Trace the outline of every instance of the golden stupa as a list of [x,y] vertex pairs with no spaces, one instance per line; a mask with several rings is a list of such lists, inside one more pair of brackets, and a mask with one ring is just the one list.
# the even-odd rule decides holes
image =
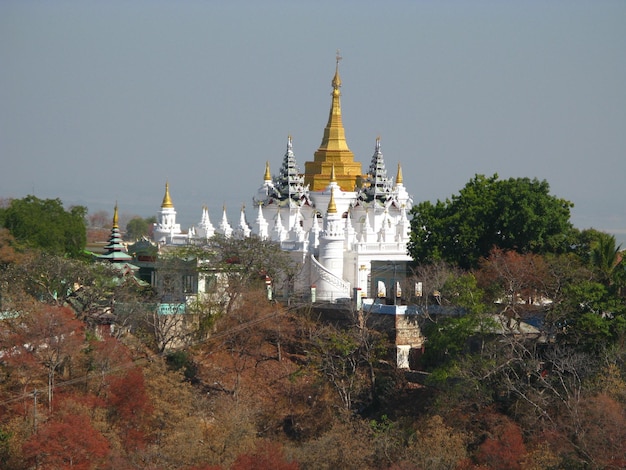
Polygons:
[[325,128],[321,145],[314,154],[314,161],[305,161],[304,184],[308,184],[311,191],[321,191],[327,187],[331,178],[331,171],[334,165],[336,181],[343,191],[353,191],[361,182],[362,177],[361,162],[354,162],[354,155],[347,145],[342,119],[340,100],[340,94],[341,80],[339,74],[338,67],[341,57],[337,53],[336,70],[332,82],[332,99],[328,122]]

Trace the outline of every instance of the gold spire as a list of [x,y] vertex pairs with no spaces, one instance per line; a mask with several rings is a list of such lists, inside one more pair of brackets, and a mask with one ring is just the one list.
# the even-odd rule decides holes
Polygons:
[[264,177],[264,181],[271,181],[272,178],[271,177],[269,161],[266,161],[265,173]]
[[336,93],[338,95],[340,94],[339,89],[340,88],[342,83],[339,74],[338,68],[339,62],[342,58],[339,50],[337,50],[336,61],[336,69],[335,74],[331,83],[333,87],[333,97]]
[[169,182],[166,182],[165,191],[165,193],[162,204],[161,208],[173,208],[174,206],[170,196],[169,189]]
[[343,126],[340,99],[340,88],[342,84],[338,68],[341,57],[337,50],[336,68],[332,83],[332,98],[328,121],[324,131],[323,138],[320,146],[314,155],[314,161],[305,162],[304,183],[309,186],[312,191],[321,191],[328,185],[332,164],[336,167],[336,179],[339,186],[345,190],[352,191],[357,184],[357,178],[361,178],[361,164],[354,161],[354,155],[349,148],[345,136],[345,131]]
[[398,167],[396,180],[396,184],[402,184],[403,182],[403,178],[402,171],[400,163],[398,163]]
[[112,227],[113,229],[117,229],[119,228],[118,219],[118,209],[117,200],[114,209],[113,220]]
[[337,213],[337,208],[334,197],[334,188],[331,189],[331,194],[330,199],[328,204],[327,213]]
[[336,178],[335,167],[333,163],[331,170],[330,177],[330,182],[336,182]]

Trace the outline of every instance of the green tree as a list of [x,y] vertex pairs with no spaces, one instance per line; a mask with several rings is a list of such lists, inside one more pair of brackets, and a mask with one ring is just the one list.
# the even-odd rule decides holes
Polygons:
[[593,267],[597,270],[600,281],[607,285],[613,285],[615,278],[614,273],[616,273],[618,265],[623,262],[619,254],[621,246],[617,246],[615,237],[606,233],[598,232],[597,240],[591,245],[590,256],[590,260]]
[[416,205],[412,210],[410,253],[419,263],[426,263],[442,260],[457,264],[464,268],[475,267],[480,259],[487,256],[493,247],[525,253],[563,252],[567,249],[573,229],[569,220],[572,203],[549,194],[548,182],[525,178],[512,178],[500,181],[496,174],[490,177],[477,175],[456,195],[444,202],[438,201],[433,205],[429,200]]
[[86,227],[85,218],[88,210],[83,206],[73,206],[69,210],[65,210],[60,199],[42,199],[29,195],[22,199],[13,199],[7,209],[0,209],[0,220],[5,228],[9,230],[16,240],[28,247],[38,248],[56,255],[68,255],[75,258],[81,255],[86,243]]
[[156,217],[143,218],[135,216],[127,223],[126,228],[125,239],[130,240],[137,240],[144,236],[149,236],[152,225],[156,222]]
[[591,281],[584,281],[565,286],[565,299],[556,309],[554,313],[559,320],[561,341],[581,347],[586,350],[597,351],[620,339],[623,339],[626,332],[626,306],[623,301],[611,293],[610,289],[602,283]]

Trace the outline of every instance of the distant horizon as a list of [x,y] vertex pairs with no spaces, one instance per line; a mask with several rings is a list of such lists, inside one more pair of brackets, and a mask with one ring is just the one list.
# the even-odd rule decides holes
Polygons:
[[[146,205],[127,204],[123,201],[114,200],[110,203],[93,203],[91,207],[80,200],[66,202],[60,198],[66,210],[72,206],[83,206],[88,208],[88,216],[100,211],[105,211],[112,218],[115,206],[117,202],[120,220],[120,228],[124,230],[127,222],[134,217],[139,217],[143,218],[156,217],[160,209],[164,191],[165,183],[163,183],[161,196],[155,202],[154,208]],[[201,204],[196,207],[196,203],[186,202],[178,203],[176,197],[176,188],[170,185],[170,191],[176,212],[176,221],[181,225],[181,229],[185,232],[192,226],[197,226],[200,221],[203,206],[208,206],[210,219],[214,226],[221,220],[224,204]],[[256,215],[252,206],[252,199],[253,195],[251,192],[248,203],[242,203],[235,207],[225,206],[229,222],[233,227],[238,224],[242,205],[245,205],[246,219],[254,231],[254,219]],[[590,226],[581,226],[576,223],[572,213],[570,221],[574,227],[580,230],[595,229],[615,236],[617,245],[621,245],[622,249],[626,250],[626,230],[601,228]],[[31,194],[41,199],[56,199],[56,197],[41,197]],[[574,207],[570,210],[571,214],[576,208],[575,201],[569,201],[574,203]],[[422,200],[417,202],[414,197],[413,201],[416,205]],[[1,197],[0,199],[12,199],[9,197]],[[551,192],[556,198],[560,196]],[[450,197],[459,192],[448,195]]]

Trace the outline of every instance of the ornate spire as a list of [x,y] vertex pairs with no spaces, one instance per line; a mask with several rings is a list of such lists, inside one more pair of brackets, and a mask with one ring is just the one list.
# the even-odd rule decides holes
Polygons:
[[338,52],[336,59],[336,70],[332,82],[332,98],[328,121],[324,131],[322,142],[314,155],[314,161],[305,163],[305,175],[304,183],[309,185],[312,191],[322,190],[328,185],[332,163],[336,165],[336,178],[339,185],[345,190],[352,191],[356,185],[358,179],[361,175],[361,164],[354,161],[354,155],[350,150],[346,141],[345,132],[342,121],[342,114],[340,100],[340,88],[342,84],[338,68],[341,57]]
[[332,183],[336,183],[336,178],[335,167],[333,163],[331,170],[330,179],[331,184]]
[[118,218],[118,208],[117,201],[116,201],[114,209],[113,219],[112,226],[113,229],[119,229]]
[[337,207],[335,202],[334,193],[334,188],[331,188],[331,194],[330,199],[328,204],[327,213],[331,213],[333,214],[337,213]]
[[264,177],[264,181],[271,181],[272,177],[271,177],[269,161],[266,161],[265,172]]
[[397,169],[396,184],[403,184],[403,180],[402,169],[400,163],[398,163]]
[[336,69],[335,74],[331,83],[333,87],[333,97],[336,93],[338,95],[340,94],[339,87],[340,89],[342,83],[340,78],[338,66],[339,66],[339,61],[343,59],[342,58],[339,50],[337,50],[336,61]]
[[377,136],[375,147],[375,151],[372,157],[367,176],[366,176],[363,187],[360,192],[359,199],[365,202],[370,202],[376,199],[382,200],[386,200],[392,192],[392,183],[387,175],[383,154],[381,148],[381,139]]
[[169,182],[166,182],[165,189],[165,193],[162,204],[161,208],[173,208],[174,206],[170,196],[169,189]]

